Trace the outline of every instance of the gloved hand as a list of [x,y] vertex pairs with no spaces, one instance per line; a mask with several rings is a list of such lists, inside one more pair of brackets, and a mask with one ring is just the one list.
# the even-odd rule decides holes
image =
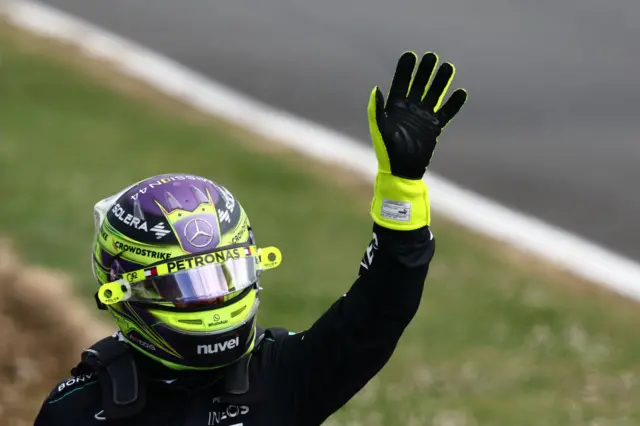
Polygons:
[[369,126],[373,144],[378,161],[378,169],[371,208],[371,216],[376,223],[386,228],[398,230],[411,230],[430,225],[430,208],[427,185],[422,178],[431,159],[438,137],[443,129],[458,112],[468,98],[465,89],[457,89],[444,105],[440,106],[455,73],[455,67],[449,63],[442,63],[427,91],[428,84],[439,60],[436,54],[429,52],[424,55],[412,80],[413,72],[418,58],[414,52],[406,52],[399,58],[385,107],[383,95],[376,86],[371,93],[368,108]]

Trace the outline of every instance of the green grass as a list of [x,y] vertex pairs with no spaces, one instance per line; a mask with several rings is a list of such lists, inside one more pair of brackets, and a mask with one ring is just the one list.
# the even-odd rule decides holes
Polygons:
[[[295,330],[309,326],[353,281],[371,230],[368,207],[371,190],[354,184],[336,185],[337,178],[319,179],[321,166],[308,167],[307,160],[287,152],[255,153],[261,142],[248,143],[246,134],[203,118],[145,90],[113,90],[112,77],[102,66],[83,66],[70,50],[0,27],[2,66],[0,70],[0,234],[10,237],[27,260],[68,271],[88,295],[94,290],[89,265],[93,202],[138,179],[158,173],[181,171],[205,175],[230,187],[249,213],[261,244],[278,245],[284,253],[283,266],[265,276],[261,320],[263,325],[284,325]],[[627,425],[640,423],[640,315],[636,304],[587,285],[435,217],[433,228],[439,243],[421,308],[390,363],[346,408],[329,421],[345,424],[388,425]]]

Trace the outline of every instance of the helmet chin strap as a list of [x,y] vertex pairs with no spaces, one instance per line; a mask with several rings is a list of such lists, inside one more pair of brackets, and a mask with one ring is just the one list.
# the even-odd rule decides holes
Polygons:
[[146,403],[146,384],[144,379],[140,376],[134,359],[131,355],[124,342],[118,340],[114,335],[103,339],[83,351],[81,363],[71,372],[75,375],[92,372],[97,375],[102,391],[103,398],[102,403],[105,417],[109,419],[117,419],[129,417],[141,411]]

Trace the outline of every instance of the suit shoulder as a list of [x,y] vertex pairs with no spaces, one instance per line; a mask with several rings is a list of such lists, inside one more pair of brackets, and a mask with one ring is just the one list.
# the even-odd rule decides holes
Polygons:
[[287,339],[288,337],[298,334],[281,327],[270,328],[262,329],[262,336],[254,351],[254,356],[261,358],[265,362],[277,356],[281,349],[283,344]]
[[99,393],[100,389],[97,374],[92,372],[71,376],[59,382],[52,390],[49,394],[46,401],[48,403],[55,403],[69,397],[74,394],[78,394],[78,396],[89,394]]
[[265,330],[265,340],[270,341],[279,340],[287,337],[288,336],[296,334],[296,333],[290,331],[284,328],[278,327],[273,327]]
[[49,394],[43,403],[39,413],[35,422],[35,426],[43,426],[54,425],[59,426],[66,425],[89,424],[86,419],[93,419],[95,414],[101,410],[101,401],[102,395],[101,390],[96,373],[88,373],[69,377],[59,382]]

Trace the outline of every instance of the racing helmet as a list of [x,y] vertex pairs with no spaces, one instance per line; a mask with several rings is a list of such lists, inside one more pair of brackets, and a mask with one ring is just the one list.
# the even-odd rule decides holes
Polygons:
[[277,267],[281,261],[280,251],[274,247],[257,248],[249,220],[242,206],[226,188],[204,177],[187,174],[164,174],[142,180],[99,202],[94,207],[95,228],[92,262],[94,276],[100,286],[96,294],[98,306],[109,311],[128,344],[149,357],[172,369],[212,369],[231,364],[252,351],[256,338],[256,315],[259,304],[259,276],[262,271]]

